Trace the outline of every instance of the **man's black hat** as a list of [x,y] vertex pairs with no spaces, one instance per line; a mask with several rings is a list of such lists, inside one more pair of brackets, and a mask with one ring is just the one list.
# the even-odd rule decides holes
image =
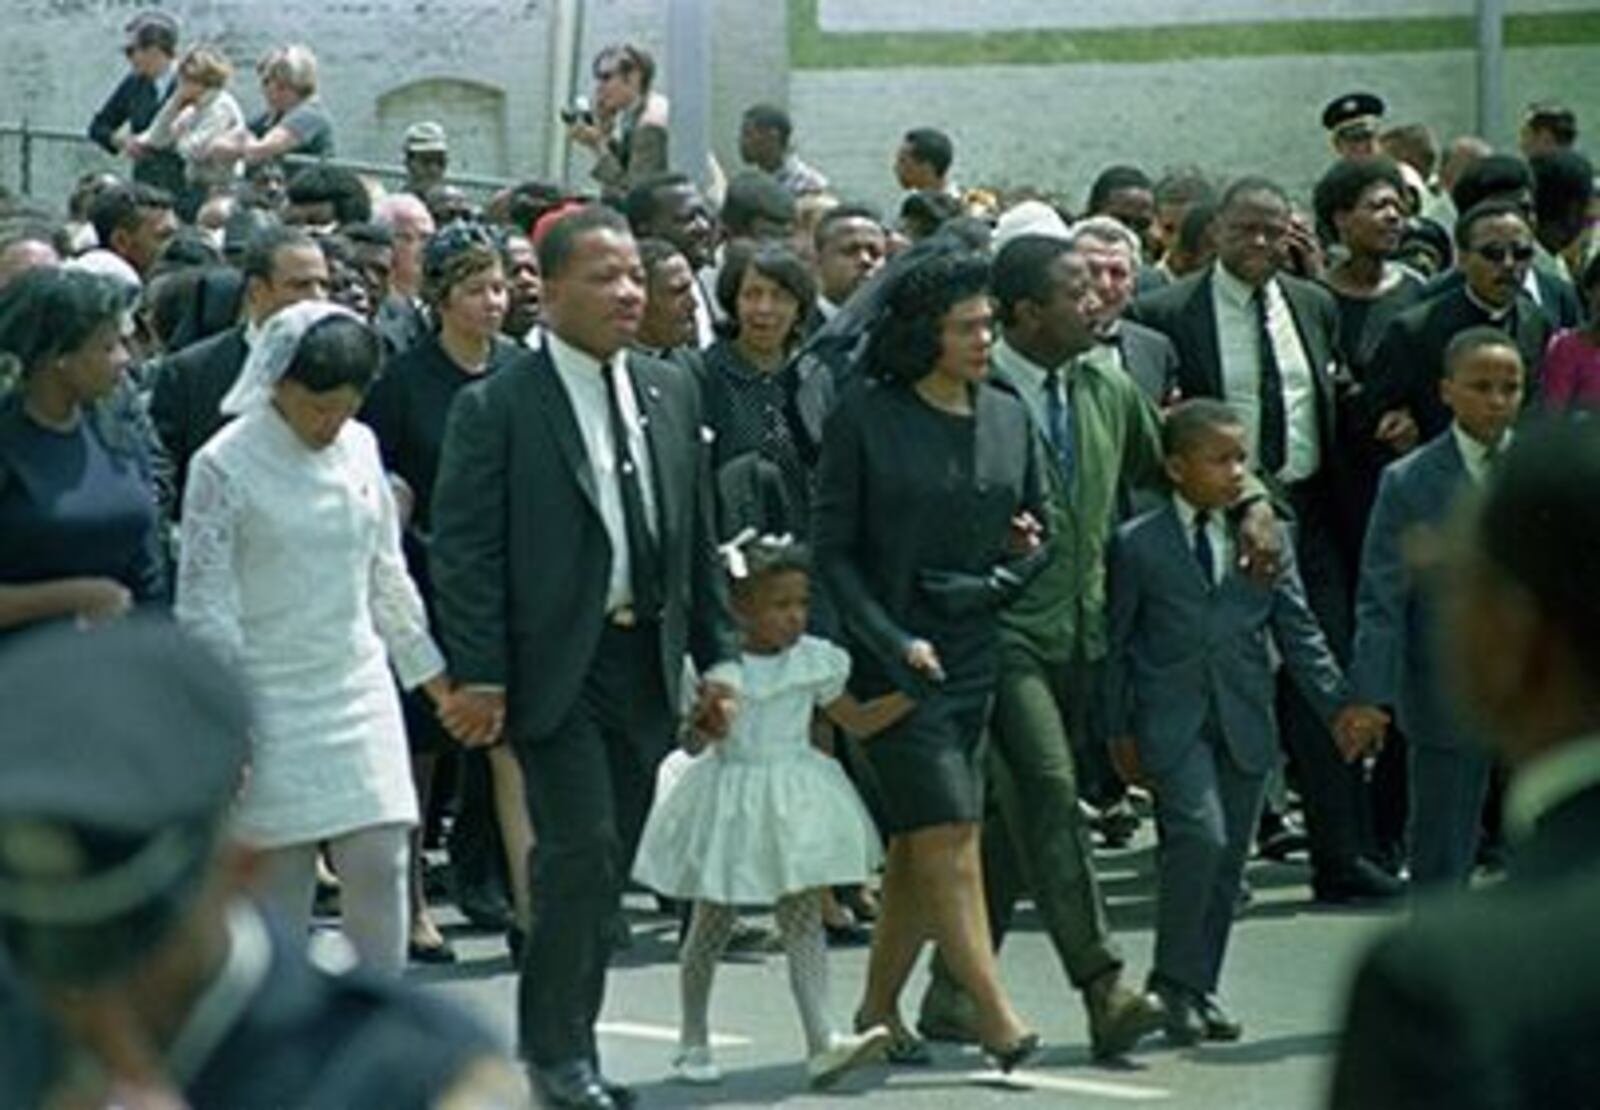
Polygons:
[[1357,91],[1341,96],[1328,103],[1322,114],[1322,124],[1328,131],[1337,133],[1352,129],[1358,124],[1375,131],[1379,120],[1386,113],[1386,104],[1382,98],[1373,93]]
[[28,635],[0,650],[0,847],[0,939],[15,969],[39,979],[80,984],[123,973],[163,939],[202,885],[247,762],[250,715],[244,689],[230,671],[166,620],[133,619],[83,632],[67,625]]

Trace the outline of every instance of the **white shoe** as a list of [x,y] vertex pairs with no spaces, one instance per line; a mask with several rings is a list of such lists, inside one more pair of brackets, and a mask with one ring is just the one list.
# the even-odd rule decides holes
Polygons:
[[714,1085],[722,1082],[722,1073],[712,1059],[709,1046],[691,1046],[683,1049],[674,1060],[672,1065],[675,1076],[679,1081],[694,1085]]
[[876,1025],[860,1033],[852,1034],[833,1034],[829,1047],[811,1056],[806,1063],[810,1086],[814,1089],[822,1089],[832,1085],[854,1068],[883,1059],[893,1039],[893,1035],[886,1025]]

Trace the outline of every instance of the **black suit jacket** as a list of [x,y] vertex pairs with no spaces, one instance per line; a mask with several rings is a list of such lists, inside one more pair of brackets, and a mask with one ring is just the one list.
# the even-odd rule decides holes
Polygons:
[[248,352],[244,339],[244,325],[238,325],[180,351],[164,360],[152,372],[153,381],[149,411],[173,469],[176,504],[181,509],[190,461],[204,443],[226,422],[219,405],[243,368]]
[[[148,78],[129,72],[116,87],[91,120],[88,130],[89,137],[109,153],[119,153],[112,137],[125,122],[133,133],[141,132],[149,126],[164,101],[176,88],[176,78],[170,83],[165,96],[159,95],[156,84]],[[135,180],[162,188],[175,193],[184,186],[185,171],[183,161],[174,151],[153,151],[133,164],[132,176]]]
[[[612,551],[598,508],[596,480],[570,400],[547,351],[520,352],[499,372],[460,391],[450,409],[432,503],[433,544],[429,554],[437,609],[453,676],[462,683],[502,686],[508,693],[508,735],[539,743],[565,718],[581,689],[604,626]],[[661,666],[671,708],[676,706],[686,654],[702,669],[739,658],[713,527],[714,501],[698,386],[683,370],[632,352],[627,364],[645,422],[658,517],[665,604],[660,625]]]
[[[1184,278],[1133,303],[1128,318],[1163,333],[1175,347],[1178,357],[1177,381],[1183,396],[1226,399],[1212,287],[1214,267]],[[1280,273],[1276,278],[1288,304],[1314,380],[1322,457],[1329,460],[1335,445],[1336,392],[1342,358],[1338,346],[1337,306],[1329,293],[1317,284]]]
[[[1464,329],[1490,323],[1488,315],[1470,299],[1463,284],[1399,313],[1384,331],[1373,354],[1364,385],[1364,404],[1369,420],[1394,409],[1407,408],[1417,422],[1424,442],[1440,434],[1452,420],[1439,394],[1444,352],[1450,340]],[[1530,373],[1526,397],[1530,402],[1537,394],[1539,367],[1552,330],[1548,318],[1531,299],[1519,294],[1506,330],[1513,337]]]
[[[1536,265],[1533,272],[1539,291],[1539,306],[1554,327],[1563,329],[1581,326],[1587,317],[1586,309],[1574,286],[1559,275]],[[1458,269],[1452,269],[1436,277],[1425,286],[1424,295],[1429,298],[1461,289],[1465,280],[1463,272]]]
[[1178,386],[1179,355],[1171,340],[1163,333],[1151,327],[1129,320],[1120,320],[1112,341],[1121,354],[1123,367],[1145,394],[1158,406],[1166,402]]
[[1600,908],[1600,867],[1594,848],[1600,841],[1600,786],[1593,786],[1546,814],[1530,839],[1515,854],[1508,879],[1498,887],[1460,897],[1430,912],[1420,911],[1411,925],[1382,939],[1364,960],[1353,987],[1331,1097],[1334,1110],[1421,1110],[1447,1106],[1454,1110],[1581,1110],[1600,1106],[1600,945],[1594,944]]

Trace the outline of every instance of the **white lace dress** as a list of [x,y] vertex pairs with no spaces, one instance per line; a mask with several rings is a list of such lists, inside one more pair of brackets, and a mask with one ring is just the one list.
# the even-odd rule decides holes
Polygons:
[[814,710],[841,696],[851,667],[847,653],[825,640],[807,636],[779,656],[744,654],[739,712],[731,735],[666,773],[644,829],[633,872],[634,878],[666,896],[727,904],[770,905],[780,896],[815,888],[864,882],[882,859],[880,840],[870,817],[838,762],[811,746],[810,731]]
[[257,721],[248,780],[237,810],[236,829],[244,841],[266,849],[300,844],[382,824],[414,824],[418,817],[401,710],[389,665],[408,688],[442,671],[445,663],[428,630],[425,611],[402,557],[396,511],[371,430],[351,420],[327,449],[310,450],[270,405],[245,414],[214,436],[194,458],[184,501],[176,608],[178,620],[240,668],[253,688]]

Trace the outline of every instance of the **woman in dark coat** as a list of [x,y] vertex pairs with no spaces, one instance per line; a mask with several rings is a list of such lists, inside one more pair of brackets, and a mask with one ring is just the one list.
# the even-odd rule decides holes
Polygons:
[[814,539],[823,580],[840,615],[854,664],[851,686],[860,697],[902,689],[920,703],[911,717],[867,745],[867,756],[879,780],[889,841],[882,915],[876,928],[860,1024],[886,1023],[897,1033],[892,1059],[926,1061],[926,1049],[908,1033],[898,1014],[898,998],[925,940],[932,939],[977,1005],[983,1045],[1004,1069],[1014,1066],[1038,1047],[999,984],[983,896],[979,844],[982,795],[978,751],[997,671],[997,610],[1038,558],[1042,475],[1025,409],[1017,398],[985,384],[992,329],[984,260],[953,248],[935,252],[899,276],[865,351],[865,378],[842,395],[824,430],[815,501]]

